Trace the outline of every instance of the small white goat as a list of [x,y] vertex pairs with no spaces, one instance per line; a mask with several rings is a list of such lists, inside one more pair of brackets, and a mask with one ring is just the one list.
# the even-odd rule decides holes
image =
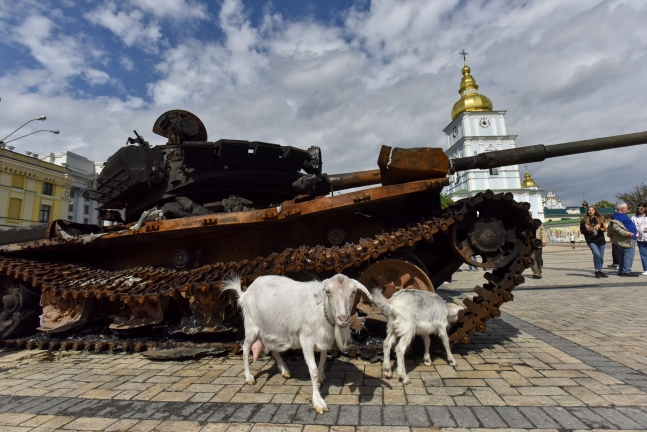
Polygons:
[[397,358],[397,373],[405,385],[410,382],[406,372],[404,358],[405,352],[416,334],[422,336],[425,345],[424,364],[430,367],[431,363],[430,351],[430,335],[435,334],[439,336],[446,351],[448,361],[452,366],[456,366],[456,362],[450,350],[447,327],[457,321],[459,312],[464,308],[456,304],[447,304],[440,296],[435,293],[417,290],[407,289],[396,292],[390,299],[386,299],[380,290],[376,288],[373,292],[373,302],[380,307],[388,319],[387,328],[387,334],[383,346],[384,356],[383,369],[385,378],[392,378],[390,355],[392,345],[399,336],[400,340],[395,349]]
[[[260,352],[271,352],[284,378],[290,378],[290,373],[279,353],[291,349],[301,348],[310,373],[313,389],[313,406],[319,415],[329,410],[318,389],[318,383],[325,382],[324,367],[328,351],[336,340],[340,349],[345,349],[350,338],[349,320],[356,290],[361,290],[371,299],[370,293],[362,284],[343,275],[339,274],[323,281],[299,282],[280,276],[263,276],[258,278],[243,292],[238,278],[227,283],[223,291],[232,290],[237,292],[239,297],[238,303],[243,312],[245,335],[243,350],[244,373],[247,384],[252,385],[256,382],[250,371],[248,350],[252,349],[254,362]],[[321,352],[319,366],[315,360],[315,351]]]

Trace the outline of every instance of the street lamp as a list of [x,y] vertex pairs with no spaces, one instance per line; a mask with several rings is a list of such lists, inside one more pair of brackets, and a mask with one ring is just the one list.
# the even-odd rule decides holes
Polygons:
[[40,116],[40,117],[30,120],[25,123],[8,135],[2,139],[1,138],[0,142],[4,142],[5,139],[12,135],[20,129],[29,123],[33,121],[43,121],[47,119],[46,116]]
[[50,132],[54,134],[60,134],[60,131],[58,130],[39,130],[34,132],[18,137],[13,139],[5,142],[6,141],[0,141],[0,144],[5,144],[22,138],[39,132]]

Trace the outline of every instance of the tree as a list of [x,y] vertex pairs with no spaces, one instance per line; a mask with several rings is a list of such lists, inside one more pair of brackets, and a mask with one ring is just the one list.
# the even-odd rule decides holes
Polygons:
[[593,207],[600,208],[614,208],[615,206],[616,205],[611,202],[606,200],[602,200],[593,205],[595,206]]
[[442,194],[441,193],[440,198],[441,208],[444,209],[448,207],[453,204],[454,204],[454,202],[448,195]]
[[637,204],[643,202],[647,202],[647,186],[643,182],[642,184],[635,186],[631,192],[625,193],[620,193],[616,195],[617,198],[627,203],[631,211],[635,211]]

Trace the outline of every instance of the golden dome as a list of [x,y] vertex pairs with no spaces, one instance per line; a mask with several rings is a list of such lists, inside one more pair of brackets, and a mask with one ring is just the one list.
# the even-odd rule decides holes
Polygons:
[[465,64],[462,70],[463,77],[461,81],[459,92],[461,97],[454,105],[452,111],[452,120],[456,118],[461,112],[486,111],[492,111],[492,101],[487,97],[476,92],[479,87],[470,73],[471,69]]
[[532,179],[530,174],[527,171],[524,176],[525,180],[522,183],[522,187],[524,188],[537,187],[537,186],[536,182]]

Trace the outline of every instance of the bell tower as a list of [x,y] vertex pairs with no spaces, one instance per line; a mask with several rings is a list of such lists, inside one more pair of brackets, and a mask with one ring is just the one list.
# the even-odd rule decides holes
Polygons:
[[[504,118],[506,111],[494,110],[492,102],[488,97],[478,92],[479,87],[471,73],[471,69],[466,63],[467,54],[464,49],[461,53],[464,62],[459,90],[460,98],[454,105],[451,112],[452,120],[444,130],[448,146],[446,153],[450,158],[457,158],[477,155],[484,152],[504,150],[515,148],[516,135],[508,135]],[[534,216],[543,220],[543,207],[541,203],[541,192],[538,188],[530,189],[522,186],[518,164],[487,170],[478,169],[455,173],[450,178],[450,184],[443,192],[450,196],[454,201],[473,196],[477,193],[489,189],[498,192],[509,191],[513,193],[516,201],[527,201],[531,203],[531,210]],[[529,195],[538,195],[538,199],[529,199]]]

